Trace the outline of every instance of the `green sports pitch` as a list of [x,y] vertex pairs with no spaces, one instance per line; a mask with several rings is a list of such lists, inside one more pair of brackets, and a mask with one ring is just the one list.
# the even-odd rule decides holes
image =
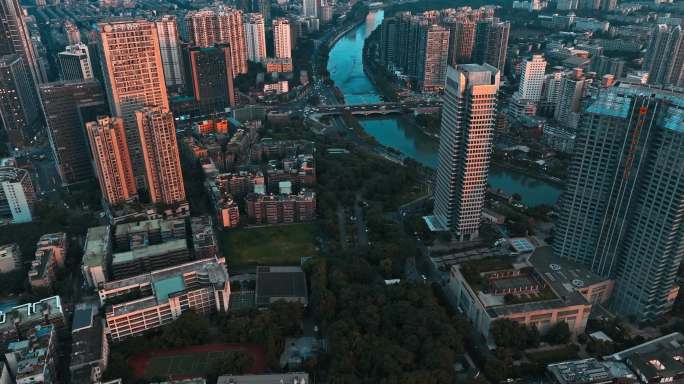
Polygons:
[[191,352],[168,356],[157,356],[151,357],[145,370],[145,376],[149,378],[189,377],[205,376],[210,371],[212,366],[215,362],[220,360],[226,355],[236,350],[226,350],[224,351],[198,352]]

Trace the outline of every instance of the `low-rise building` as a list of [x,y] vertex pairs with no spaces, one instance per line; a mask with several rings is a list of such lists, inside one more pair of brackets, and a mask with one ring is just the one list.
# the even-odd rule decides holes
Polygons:
[[57,371],[57,338],[54,326],[49,325],[36,325],[28,329],[21,339],[17,341],[10,342],[7,347],[5,353],[5,358],[10,374],[13,378],[15,384],[29,384],[40,383],[49,384],[58,382]]
[[58,330],[64,327],[65,323],[65,317],[59,296],[52,296],[33,303],[27,303],[13,307],[4,312],[0,311],[0,346],[4,345],[6,341],[18,338],[36,325],[52,325]]
[[124,279],[107,282],[101,285],[98,292],[101,304],[105,305],[106,331],[112,341],[118,341],[158,328],[175,320],[183,313],[190,310],[200,314],[206,314],[217,311],[224,312],[229,309],[230,286],[228,273],[222,259],[210,258],[177,265]]
[[70,377],[70,383],[77,384],[89,384],[99,381],[108,364],[109,348],[108,340],[105,334],[103,320],[99,314],[98,303],[80,303],[75,306],[74,310],[71,335],[72,342],[71,346]]
[[109,226],[90,227],[87,232],[84,246],[84,250],[81,267],[84,278],[88,286],[93,289],[96,289],[100,283],[107,281],[108,277],[108,263],[112,253],[112,238],[111,231]]
[[311,191],[303,191],[295,195],[268,195],[250,194],[245,198],[247,215],[250,220],[256,224],[272,224],[285,223],[306,222],[315,220],[316,216],[316,204],[315,193]]
[[0,247],[0,273],[6,273],[11,272],[21,267],[21,252],[19,246],[15,243],[10,244],[2,245]]
[[576,136],[574,133],[559,127],[551,125],[544,125],[543,132],[542,141],[550,147],[561,152],[572,153]]
[[31,264],[31,267],[28,273],[28,277],[31,287],[51,291],[58,269],[63,268],[66,255],[67,242],[65,233],[54,233],[41,236],[37,244],[37,249],[35,253],[35,257]]
[[120,224],[115,227],[114,238],[116,251],[123,251],[154,244],[159,244],[172,239],[182,239],[186,238],[185,220],[179,219],[171,220],[157,219]]
[[174,239],[161,243],[137,247],[131,250],[112,254],[111,271],[112,279],[120,279],[137,275],[143,272],[151,271],[184,262],[189,261],[191,257],[187,242],[185,238]]
[[264,93],[270,93],[278,95],[280,94],[287,93],[289,90],[289,84],[287,80],[283,80],[273,83],[265,83],[263,86]]
[[219,254],[217,239],[213,227],[213,222],[210,216],[206,216],[192,217],[190,220],[191,231],[192,235],[192,245],[194,257],[196,259],[213,258]]
[[491,341],[489,330],[493,321],[506,318],[528,326],[536,326],[542,335],[552,326],[560,322],[566,322],[574,335],[584,332],[593,303],[605,302],[612,291],[613,281],[601,277],[580,266],[554,257],[550,248],[545,246],[535,249],[532,253],[513,258],[486,259],[452,266],[451,270],[449,288],[457,299],[459,307],[471,322],[476,330]]
[[218,377],[217,384],[309,384],[310,382],[308,374],[304,372],[294,372],[290,373],[262,374],[234,375],[225,375]]
[[291,58],[267,58],[265,62],[266,70],[267,73],[289,73],[293,71],[293,64]]
[[610,361],[599,361],[593,358],[578,360],[568,361],[547,365],[547,374],[552,381],[557,384],[609,384],[618,383],[625,384],[637,381],[636,377],[632,371],[622,362]]
[[305,274],[301,267],[293,266],[258,266],[256,272],[257,272],[256,289],[256,305],[259,307],[265,307],[278,301],[294,302],[302,304],[304,306],[308,306],[308,294]]
[[680,333],[676,332],[652,340],[614,354],[604,357],[605,360],[623,362],[627,364],[636,375],[639,381],[644,384],[669,383],[681,383],[684,379],[684,335]]

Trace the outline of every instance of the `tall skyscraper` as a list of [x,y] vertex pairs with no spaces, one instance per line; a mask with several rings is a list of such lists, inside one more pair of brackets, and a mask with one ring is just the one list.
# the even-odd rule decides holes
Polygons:
[[560,84],[559,97],[554,112],[554,119],[567,128],[576,128],[579,121],[581,104],[584,94],[586,86],[586,80],[582,69],[576,68],[573,73],[562,77]]
[[215,10],[213,9],[205,9],[195,12],[189,12],[185,18],[187,28],[193,44],[199,47],[210,47],[217,43],[229,45],[231,52],[232,68],[233,76],[247,73],[247,45],[242,12],[236,9],[227,7],[221,7]]
[[20,56],[16,54],[0,56],[0,118],[11,144],[15,147],[24,147],[37,131],[40,125],[39,107],[33,82]]
[[320,0],[302,0],[302,6],[303,16],[308,17],[318,17],[318,13],[320,5]]
[[266,57],[265,25],[263,16],[258,13],[245,14],[245,33],[247,44],[247,59],[253,62],[263,62]]
[[484,202],[496,112],[497,96],[500,84],[500,75],[498,70],[490,65],[465,64],[448,68],[443,105],[434,208],[434,217],[440,226],[454,232],[458,239],[463,240],[473,239],[478,236]]
[[89,140],[95,168],[103,197],[109,204],[115,205],[135,199],[137,191],[126,140],[126,135],[123,118],[100,116],[98,120],[86,123],[86,130]]
[[166,15],[156,21],[156,25],[160,48],[166,86],[172,88],[182,88],[184,84],[180,42],[177,27],[176,16]]
[[35,191],[31,179],[31,175],[26,169],[10,167],[0,167],[0,217],[4,218],[11,219],[13,223],[24,223],[32,221],[32,212],[36,198]]
[[192,93],[199,106],[202,113],[210,113],[222,111],[226,108],[235,105],[235,93],[234,89],[229,47],[226,44],[213,47],[203,48],[195,47],[188,50],[189,61],[189,70],[192,87]]
[[521,68],[520,81],[518,91],[521,99],[528,100],[536,102],[540,100],[545,76],[546,64],[547,64],[542,55],[533,55],[532,58],[523,62]]
[[614,310],[623,317],[634,316],[638,321],[652,320],[669,311],[677,294],[676,275],[684,254],[684,98],[681,94],[649,87],[624,84],[602,91],[584,111],[575,142],[573,159],[568,173],[569,177],[560,204],[560,217],[555,231],[553,249],[558,256],[585,264],[598,274],[614,278],[616,282],[612,305]]
[[423,91],[427,91],[431,92],[440,91],[444,88],[446,78],[447,66],[447,61],[448,57],[444,53],[448,51],[449,43],[449,30],[438,25],[431,25],[425,32],[425,51],[421,83]]
[[96,120],[97,116],[108,114],[105,93],[100,84],[93,80],[79,80],[41,84],[40,89],[41,99],[47,125],[49,141],[63,186],[91,180],[94,175],[85,127],[85,123]]
[[649,84],[654,84],[684,86],[684,33],[681,26],[669,26],[665,24],[660,24],[654,30],[652,34],[651,39],[644,61],[644,69],[649,72],[649,76],[648,80]]
[[148,106],[158,106],[165,110],[169,109],[168,99],[156,27],[154,23],[146,20],[122,21],[99,24],[102,58],[106,75],[105,79],[111,112],[114,116],[123,118],[128,149],[130,153],[137,185],[140,189],[145,186],[144,167],[140,142],[135,115],[135,111]]
[[186,200],[177,142],[175,126],[172,113],[157,107],[155,108],[146,108],[136,112],[137,123],[142,144],[148,190],[152,202],[170,205],[183,202]]
[[77,43],[77,44],[66,46],[65,51],[58,53],[58,60],[60,68],[60,76],[62,80],[88,80],[94,78],[94,74],[92,69],[91,62],[87,45],[82,43]]
[[273,30],[275,54],[275,58],[291,58],[292,56],[291,29],[289,20],[285,18],[277,18],[273,20]]
[[[47,81],[39,67],[38,56],[30,36],[29,31],[23,17],[23,12],[18,0],[0,0],[0,56],[11,54],[16,54],[21,57],[23,64],[26,68],[32,81],[37,84]],[[37,92],[34,85],[34,94]]]
[[503,22],[496,18],[489,18],[478,21],[476,28],[476,33],[475,48],[473,54],[473,61],[483,64],[487,63],[496,67],[503,72],[506,61],[510,28],[510,22]]

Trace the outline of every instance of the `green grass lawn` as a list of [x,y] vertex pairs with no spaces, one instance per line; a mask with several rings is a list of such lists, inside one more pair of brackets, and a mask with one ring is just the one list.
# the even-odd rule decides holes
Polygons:
[[292,225],[267,227],[250,229],[244,228],[229,230],[220,233],[222,251],[230,267],[239,267],[259,265],[292,265],[299,264],[301,256],[315,256],[317,252],[316,247],[316,240],[317,226],[313,224],[294,224]]

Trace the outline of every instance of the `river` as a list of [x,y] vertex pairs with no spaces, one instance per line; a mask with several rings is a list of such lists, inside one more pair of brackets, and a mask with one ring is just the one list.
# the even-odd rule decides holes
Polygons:
[[[378,91],[363,71],[362,52],[365,39],[381,24],[384,16],[384,10],[375,10],[367,15],[365,22],[350,31],[337,41],[331,50],[327,67],[332,79],[344,95],[347,103],[354,104],[382,101]],[[359,120],[364,129],[383,145],[397,149],[403,154],[431,168],[436,168],[437,162],[438,140],[424,134],[416,127],[394,118],[371,118]],[[500,189],[508,194],[519,193],[523,198],[523,203],[532,206],[542,204],[555,204],[561,192],[560,188],[538,179],[504,169],[491,167],[488,182],[494,188]]]

